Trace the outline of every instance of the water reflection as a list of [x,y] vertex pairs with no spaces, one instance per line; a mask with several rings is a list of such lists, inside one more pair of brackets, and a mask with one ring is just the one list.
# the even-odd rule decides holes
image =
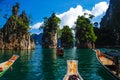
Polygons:
[[42,52],[43,56],[42,67],[43,72],[42,70],[43,76],[44,79],[40,79],[43,80],[56,80],[57,77],[56,77],[58,65],[56,59],[56,49],[47,49],[47,51],[44,49]]
[[14,63],[12,67],[13,67],[13,68],[12,72],[8,70],[3,77],[7,78],[5,79],[8,80],[6,79],[11,80],[12,80],[14,76],[14,80],[19,80],[20,78],[24,78],[25,80],[27,73],[28,70],[29,72],[29,68],[28,63],[32,58],[33,51],[31,50],[2,50],[0,51],[1,55],[0,53],[1,60],[0,58],[1,62],[8,60],[13,54],[18,54],[20,56],[16,62]]
[[14,51],[10,50],[0,50],[0,63],[4,61],[9,59],[12,55]]
[[78,58],[77,53],[76,55],[76,50],[77,50],[75,46],[74,48],[68,49],[63,50],[65,51],[64,54],[65,52],[64,58],[65,56],[66,61],[69,60],[73,59],[73,60]]
[[42,73],[42,69],[41,71],[42,67],[42,59],[43,61],[42,49],[38,47],[33,51],[32,59],[31,57],[30,61],[28,61],[29,72],[28,70],[26,78],[25,80],[40,80],[40,78],[41,78],[43,74]]
[[94,54],[93,55],[93,51],[90,49],[78,49],[76,52],[78,56],[78,58],[79,64],[78,62],[79,71],[82,77],[86,80],[99,80],[99,78],[97,74],[96,74],[98,67],[97,69],[98,64]]
[[38,46],[35,50],[18,50],[20,51],[12,50],[0,50],[0,62],[6,61],[7,60],[14,54],[18,54],[20,56],[17,61],[13,64],[13,71],[11,72],[8,70],[2,78],[0,78],[0,80],[2,79],[7,80],[63,80],[64,75],[67,73],[67,63],[66,61],[70,59],[70,60],[73,59],[78,60],[78,72],[80,73],[84,80],[116,80],[108,73],[107,73],[98,61],[96,57],[95,52],[94,52],[90,49],[78,49],[74,48],[70,49],[65,49],[64,52],[64,56],[62,57],[56,55],[56,49],[42,49],[42,48]]

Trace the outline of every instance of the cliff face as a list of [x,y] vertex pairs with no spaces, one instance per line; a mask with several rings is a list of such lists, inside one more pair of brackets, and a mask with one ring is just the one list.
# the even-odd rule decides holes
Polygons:
[[[120,1],[120,0],[110,0],[110,3],[107,11],[105,15],[102,19],[101,24],[100,22],[101,26],[102,27],[106,27],[111,25],[115,27],[116,25],[116,23],[118,23],[120,19],[119,20],[120,16],[120,3],[119,5]],[[114,22],[115,22],[115,23],[114,24]],[[119,23],[119,25],[120,25],[120,24]],[[117,24],[117,26],[118,26],[118,25]]]
[[18,16],[18,12],[19,6],[17,3],[14,7],[13,5],[12,14],[12,16],[8,19],[6,23],[0,31],[0,49],[34,49],[35,45],[34,47],[34,42],[32,38],[30,37],[30,33],[28,31],[29,26],[28,24],[28,20],[26,16],[25,12],[24,10],[20,16]]
[[4,47],[3,36],[3,34],[1,30],[0,31],[0,49],[3,49]]
[[[102,19],[101,23],[100,24],[101,29],[103,30],[103,29],[107,31],[106,33],[109,35],[107,35],[109,38],[110,39],[106,42],[111,43],[113,44],[111,45],[120,45],[120,23],[119,25],[120,21],[120,0],[110,0],[109,8],[108,9],[105,15]],[[105,32],[104,30],[103,32]],[[109,41],[110,40],[112,41]]]
[[43,43],[42,41],[42,47],[45,48],[57,48],[57,30],[56,30],[52,32],[51,33],[53,34],[49,34],[49,32],[44,32],[43,35],[42,39]]

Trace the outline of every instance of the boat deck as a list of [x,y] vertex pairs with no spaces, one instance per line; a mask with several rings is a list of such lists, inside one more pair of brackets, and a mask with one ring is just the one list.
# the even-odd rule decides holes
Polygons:
[[111,60],[103,56],[100,56],[99,58],[103,65],[114,65],[114,62]]

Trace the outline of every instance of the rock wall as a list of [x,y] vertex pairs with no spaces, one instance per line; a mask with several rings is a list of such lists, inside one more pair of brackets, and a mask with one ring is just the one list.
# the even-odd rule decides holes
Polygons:
[[[120,46],[120,0],[110,0],[109,6],[107,11],[106,12],[105,16],[102,18],[100,25],[100,29],[102,30],[102,29],[107,31],[105,32],[109,32],[105,34],[109,34],[107,36],[108,40],[108,42],[107,40],[108,45],[116,46]],[[103,38],[106,39],[106,38],[107,37]]]
[[51,34],[53,35],[49,35],[47,31],[46,34],[44,31],[42,39],[43,43],[42,41],[42,47],[45,48],[57,48],[57,31],[53,31],[56,32]]
[[42,41],[42,47],[45,48],[57,48],[58,36],[58,31],[59,27],[58,22],[59,24],[60,20],[55,14],[54,12],[50,17],[45,19],[44,24],[43,32]]
[[[120,18],[119,14],[120,14],[120,0],[110,0],[109,6],[107,10],[106,13],[102,19],[100,24],[100,27],[106,27],[110,25],[112,25],[114,27],[117,25],[115,24],[117,22],[119,21],[119,18]],[[117,16],[117,17],[116,17]],[[115,22],[115,23],[114,23]],[[112,23],[113,23],[113,24]]]
[[21,34],[19,34],[13,33],[9,35],[7,39],[4,37],[3,39],[5,40],[1,41],[0,42],[2,42],[2,45],[0,45],[0,49],[18,49],[16,50],[21,49],[34,49],[35,45],[34,47],[34,42],[31,38],[29,33]]

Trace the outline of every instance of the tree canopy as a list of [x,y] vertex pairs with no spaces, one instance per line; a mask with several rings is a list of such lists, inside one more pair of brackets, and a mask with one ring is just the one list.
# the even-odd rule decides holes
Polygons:
[[54,30],[58,30],[59,29],[59,25],[58,24],[60,23],[60,19],[54,14],[56,13],[52,13],[52,14],[49,18],[45,17],[44,20],[44,32],[49,32],[49,34],[52,34],[53,29]]
[[62,34],[60,40],[61,38],[61,45],[64,47],[68,47],[66,48],[73,47],[73,37],[72,30],[68,27],[70,26],[64,26],[62,30]]
[[75,24],[76,24],[76,36],[75,34],[76,40],[79,42],[77,43],[82,42],[95,42],[97,38],[94,33],[94,29],[92,24],[89,18],[85,18],[84,16],[78,16],[77,20]]

